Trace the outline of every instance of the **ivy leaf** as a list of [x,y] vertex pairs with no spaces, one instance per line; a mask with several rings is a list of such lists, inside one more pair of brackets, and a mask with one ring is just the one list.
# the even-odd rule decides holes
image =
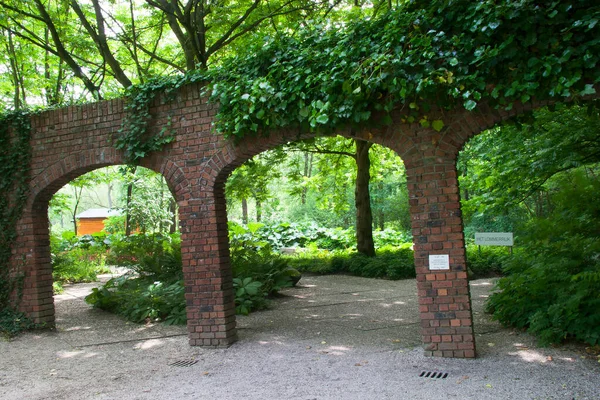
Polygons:
[[439,132],[443,129],[444,125],[444,122],[441,120],[435,120],[431,122],[431,127],[438,132]]
[[329,116],[325,114],[321,114],[316,118],[316,122],[317,122],[321,124],[326,124],[329,120]]
[[583,96],[586,95],[591,95],[596,93],[596,91],[592,84],[586,84],[585,87],[579,94]]
[[300,109],[299,113],[300,117],[305,118],[309,117],[310,111],[308,107],[304,107]]
[[466,110],[471,111],[477,106],[477,103],[474,101],[470,99],[464,102],[464,106]]

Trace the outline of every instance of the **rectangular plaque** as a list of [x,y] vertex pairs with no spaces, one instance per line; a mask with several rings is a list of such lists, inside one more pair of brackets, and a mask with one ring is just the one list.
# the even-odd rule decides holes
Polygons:
[[432,270],[448,270],[450,269],[449,262],[449,255],[445,254],[443,255],[429,255],[429,269]]
[[475,244],[478,245],[509,246],[513,246],[513,232],[500,232],[498,233],[475,233]]

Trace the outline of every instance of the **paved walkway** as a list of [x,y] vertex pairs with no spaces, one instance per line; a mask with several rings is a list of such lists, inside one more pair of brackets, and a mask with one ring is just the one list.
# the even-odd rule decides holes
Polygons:
[[[448,398],[475,399],[600,399],[600,363],[581,346],[540,349],[529,335],[502,328],[482,312],[483,303],[493,285],[491,279],[471,282],[478,356],[476,360],[425,358],[421,348],[415,280],[385,281],[345,276],[302,277],[299,287],[284,290],[282,297],[275,299],[270,310],[238,317],[239,342],[226,350],[188,347],[185,327],[170,327],[157,324],[141,325],[125,322],[122,318],[90,307],[82,301],[93,285],[72,285],[63,295],[55,296],[58,331],[28,333],[11,342],[0,342],[0,399],[215,399],[444,399]],[[427,378],[419,376],[424,372],[442,372],[446,378]]]

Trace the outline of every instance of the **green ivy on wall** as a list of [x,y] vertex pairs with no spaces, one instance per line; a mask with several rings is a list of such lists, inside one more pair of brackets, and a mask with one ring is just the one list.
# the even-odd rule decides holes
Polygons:
[[540,2],[531,0],[511,1],[480,1],[460,0],[428,1],[420,0],[411,2],[378,18],[334,25],[326,23],[305,29],[295,36],[282,36],[230,59],[208,71],[194,71],[182,77],[160,78],[130,91],[127,117],[116,143],[117,147],[124,150],[129,159],[135,161],[174,139],[167,127],[152,138],[146,134],[146,125],[150,118],[149,105],[159,93],[169,93],[188,82],[205,81],[211,101],[220,104],[214,128],[228,137],[241,138],[247,135],[267,134],[270,129],[290,127],[324,134],[348,125],[366,126],[374,123],[372,115],[378,113],[380,122],[391,124],[390,111],[400,109],[404,122],[414,123],[440,131],[444,128],[445,120],[429,118],[431,108],[475,110],[479,102],[486,102],[489,106],[510,110],[515,102],[576,100],[595,93],[600,77],[600,8],[595,0],[581,0]]
[[0,115],[0,334],[13,335],[23,328],[31,326],[31,322],[17,311],[19,298],[22,290],[23,276],[19,275],[14,265],[10,265],[12,248],[17,236],[16,227],[29,194],[30,165],[31,157],[30,135],[31,129],[30,116],[27,112],[18,111],[8,114]]
[[416,123],[441,131],[445,125],[443,120],[432,120],[427,116],[431,108],[452,109],[460,107],[473,111],[479,102],[510,110],[516,101],[526,103],[533,99],[559,101],[595,94],[595,86],[600,80],[600,7],[596,1],[479,1],[460,0],[456,1],[414,1],[375,20],[361,20],[346,25],[314,27],[294,37],[282,37],[249,54],[235,58],[212,72],[212,99],[221,103],[216,125],[220,132],[238,137],[278,127],[300,127],[317,132],[330,131],[348,124],[372,125],[371,117],[376,111],[385,118],[393,109],[401,109],[406,123]]

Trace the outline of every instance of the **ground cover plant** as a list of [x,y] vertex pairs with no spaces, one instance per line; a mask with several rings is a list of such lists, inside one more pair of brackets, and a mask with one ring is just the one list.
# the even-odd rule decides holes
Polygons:
[[91,235],[76,236],[73,232],[67,231],[60,236],[53,234],[50,239],[51,247],[51,260],[53,271],[53,287],[55,293],[62,293],[64,283],[73,283],[92,282],[97,281],[98,274],[109,273],[110,269],[105,262],[108,251],[108,246],[107,235],[103,233]]

